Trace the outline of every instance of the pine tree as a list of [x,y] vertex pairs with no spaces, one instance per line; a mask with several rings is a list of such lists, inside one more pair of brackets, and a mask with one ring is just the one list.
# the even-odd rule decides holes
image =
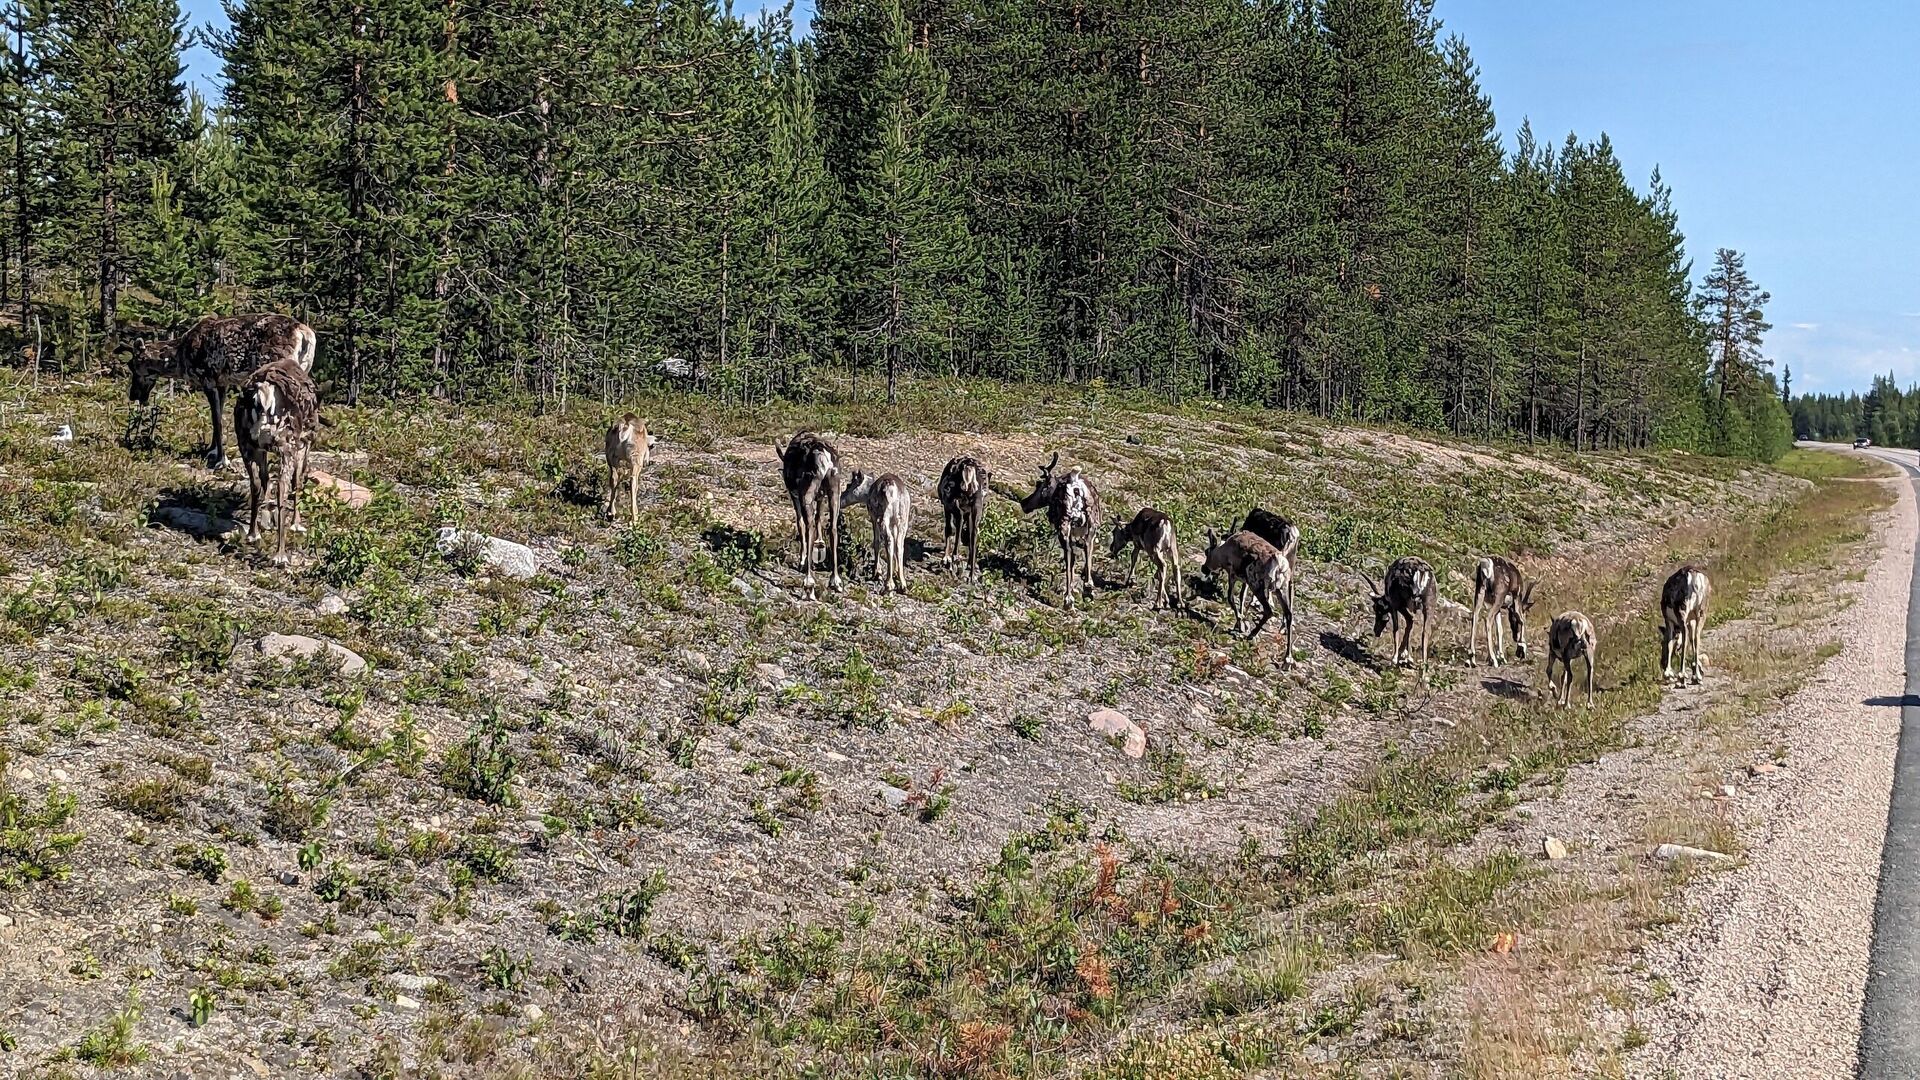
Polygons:
[[1764,307],[1771,297],[1754,283],[1745,270],[1743,254],[1722,247],[1716,251],[1713,265],[1703,282],[1697,305],[1700,317],[1708,328],[1714,383],[1721,402],[1758,381],[1772,365],[1760,351],[1765,332],[1772,328],[1764,316]]

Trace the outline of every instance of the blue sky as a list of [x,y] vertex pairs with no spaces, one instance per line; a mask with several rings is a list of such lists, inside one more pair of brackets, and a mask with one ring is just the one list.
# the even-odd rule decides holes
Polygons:
[[[1540,137],[1558,142],[1570,130],[1588,138],[1607,131],[1630,175],[1642,183],[1657,163],[1671,186],[1695,266],[1703,269],[1716,246],[1745,251],[1750,274],[1773,295],[1767,353],[1792,369],[1796,390],[1863,390],[1874,373],[1892,372],[1903,385],[1920,381],[1920,216],[1910,198],[1920,184],[1920,87],[1908,54],[1920,36],[1920,5],[1882,0],[1821,5],[1772,0],[1620,0],[1580,4],[1564,0],[1437,0],[1437,15],[1471,45],[1505,133],[1529,117]],[[221,19],[218,0],[182,0],[190,20]],[[195,77],[210,85],[216,72],[211,58],[198,52],[189,58]],[[803,23],[811,4],[800,3],[795,20]]]

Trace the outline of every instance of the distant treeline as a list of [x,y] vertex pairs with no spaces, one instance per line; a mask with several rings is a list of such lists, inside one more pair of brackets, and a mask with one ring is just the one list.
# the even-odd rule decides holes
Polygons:
[[1848,441],[1864,436],[1881,445],[1904,447],[1920,447],[1920,386],[1901,391],[1890,374],[1875,377],[1868,393],[1800,395],[1792,399],[1790,408],[1796,437],[1824,441]]
[[802,392],[823,367],[885,382],[907,372],[1114,384],[1586,448],[1660,445],[1768,457],[1784,446],[1787,422],[1758,346],[1761,295],[1741,272],[1695,295],[1667,187],[1629,184],[1607,138],[1545,143],[1524,125],[1506,153],[1465,43],[1443,34],[1427,0],[1080,0],[820,0],[812,36],[797,40],[785,14],[747,23],[700,1],[232,0],[232,26],[212,43],[224,62],[224,102],[212,111],[183,89],[176,0],[0,0],[8,10],[6,230],[0,328],[53,355],[97,359],[130,338],[208,311],[278,308],[307,318],[323,335],[321,364],[352,394],[617,394],[663,370],[686,370],[705,390],[743,397]]

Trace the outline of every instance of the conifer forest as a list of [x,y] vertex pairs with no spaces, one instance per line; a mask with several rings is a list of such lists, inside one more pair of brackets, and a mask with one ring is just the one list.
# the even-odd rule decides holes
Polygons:
[[[1687,245],[1662,176],[1628,177],[1604,133],[1553,135],[1497,119],[1468,48],[1419,0],[822,0],[805,35],[785,12],[743,17],[709,1],[228,0],[228,28],[191,28],[174,0],[5,0],[0,338],[9,360],[113,371],[134,344],[216,311],[283,310],[320,331],[319,371],[340,401],[431,394],[462,400],[614,400],[669,373],[735,401],[836,392],[882,395],[917,377],[1101,384],[1183,400],[1209,398],[1579,449],[1658,447],[1775,457],[1792,437],[1782,392],[1760,348],[1765,298],[1733,252]],[[183,77],[181,48],[202,34],[220,59],[219,100],[206,100]]]

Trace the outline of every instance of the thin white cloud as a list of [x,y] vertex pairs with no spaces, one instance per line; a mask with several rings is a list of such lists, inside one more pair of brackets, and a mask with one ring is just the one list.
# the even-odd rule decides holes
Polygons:
[[1810,332],[1817,331],[1821,324],[1810,322],[1798,322],[1790,324],[1793,329]]

